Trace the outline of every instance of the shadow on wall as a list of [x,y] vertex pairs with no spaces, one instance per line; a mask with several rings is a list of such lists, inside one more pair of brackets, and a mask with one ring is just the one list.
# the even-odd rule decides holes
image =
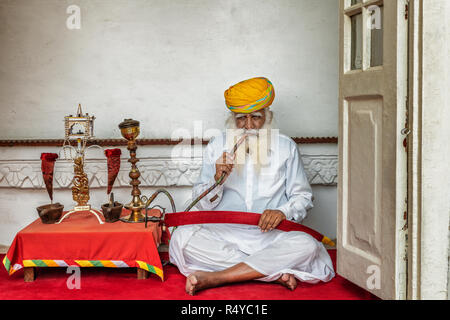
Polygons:
[[313,185],[312,187],[314,198],[314,206],[303,221],[302,224],[312,228],[332,239],[336,239],[337,223],[337,186],[331,186]]

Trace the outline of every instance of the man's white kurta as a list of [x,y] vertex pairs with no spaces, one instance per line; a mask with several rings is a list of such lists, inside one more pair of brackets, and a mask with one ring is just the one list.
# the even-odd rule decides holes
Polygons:
[[[178,227],[172,234],[169,250],[170,261],[178,267],[181,273],[187,276],[195,271],[220,271],[241,262],[245,263],[266,276],[258,280],[267,281],[277,280],[283,273],[291,273],[299,280],[312,283],[331,280],[335,275],[330,257],[322,244],[306,233],[297,231],[287,232],[273,230],[264,233],[256,226],[233,224],[206,224]],[[293,140],[281,134],[274,134],[271,139],[270,150],[267,156],[268,164],[256,170],[249,155],[245,153],[245,163],[240,170],[235,167],[225,182],[201,200],[196,206],[199,210],[209,210],[236,211],[262,213],[266,209],[280,210],[285,214],[287,219],[300,223],[307,215],[307,210],[313,207],[312,200],[312,193],[297,146]],[[229,151],[224,135],[213,138],[204,150],[203,165],[199,179],[193,188],[193,200],[214,183],[215,163],[224,151]]]

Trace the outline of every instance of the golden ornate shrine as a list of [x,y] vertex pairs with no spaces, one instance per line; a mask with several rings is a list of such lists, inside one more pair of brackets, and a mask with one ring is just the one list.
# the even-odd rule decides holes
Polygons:
[[[88,211],[96,216],[100,224],[104,223],[100,218],[96,211],[91,209],[91,207],[88,203],[90,198],[89,193],[89,183],[87,175],[84,171],[84,165],[86,145],[87,141],[93,137],[93,124],[95,117],[88,114],[89,113],[83,114],[81,108],[81,104],[79,104],[76,116],[69,115],[65,117],[65,139],[63,145],[64,154],[66,159],[68,158],[66,153],[66,149],[70,149],[71,158],[74,163],[74,174],[72,190],[72,195],[73,199],[77,204],[74,209],[66,213],[57,223],[58,224],[62,222],[65,218],[74,212],[84,211]],[[71,146],[70,141],[76,139],[77,143],[77,149]],[[75,149],[76,156],[72,158],[72,150]]]

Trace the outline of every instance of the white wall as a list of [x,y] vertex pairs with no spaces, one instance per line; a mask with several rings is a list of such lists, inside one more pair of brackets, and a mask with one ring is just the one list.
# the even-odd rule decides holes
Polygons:
[[[224,105],[223,91],[234,83],[255,76],[265,76],[272,80],[276,94],[273,108],[282,131],[289,136],[337,136],[338,56],[338,0],[231,0],[227,1],[211,0],[148,0],[121,1],[117,0],[0,0],[0,139],[23,139],[64,138],[63,117],[75,113],[78,103],[82,103],[83,111],[96,115],[95,134],[97,138],[121,138],[117,125],[126,117],[141,121],[141,138],[170,138],[183,127],[192,135],[203,134],[208,139],[208,128],[222,128],[227,111]],[[35,206],[48,202],[46,190],[0,188],[0,244],[9,245],[16,232],[36,218]],[[313,186],[316,206],[304,223],[334,238],[336,234],[336,186]],[[52,152],[53,148],[0,148],[0,160],[39,159],[40,152]],[[73,3],[81,8],[81,30],[68,30],[66,8]],[[337,154],[336,145],[305,145],[302,151],[311,154]],[[180,207],[190,195],[190,187],[169,187]],[[73,205],[70,190],[57,189],[54,198],[68,208]],[[105,201],[105,190],[93,188],[91,192],[91,202],[96,208]],[[119,199],[125,202],[131,189],[123,187],[115,190]],[[152,158],[166,152],[158,147],[148,147],[145,152]],[[150,193],[155,188],[144,188],[142,193]],[[201,126],[202,130],[194,133],[194,125]]]
[[[100,138],[121,138],[117,126],[126,116],[142,121],[142,138],[169,138],[174,130],[183,127],[191,130],[193,120],[204,120],[207,128],[221,127],[226,112],[223,95],[224,90],[234,83],[255,76],[267,76],[274,84],[276,95],[274,106],[286,134],[293,136],[337,136],[338,2],[334,0],[233,0],[229,1],[209,0],[136,0],[130,1],[106,0],[0,0],[0,105],[2,116],[0,120],[0,138],[62,138],[63,117],[76,111],[77,104],[81,103],[85,111],[96,116],[96,136]],[[81,30],[70,30],[66,28],[67,6],[77,4],[81,10]]]

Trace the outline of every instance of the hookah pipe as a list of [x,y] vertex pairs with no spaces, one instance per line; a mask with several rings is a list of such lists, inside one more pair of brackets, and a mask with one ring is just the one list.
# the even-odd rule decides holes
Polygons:
[[[142,201],[146,202],[145,207],[145,227],[147,227],[147,221],[156,222],[162,225],[162,230],[165,231],[167,222],[165,218],[165,209],[157,205],[150,208],[151,209],[158,207],[163,210],[161,217],[148,216],[148,208],[150,204],[156,197],[160,193],[164,193],[169,199],[171,203],[173,212],[174,214],[176,211],[174,201],[170,194],[165,189],[159,189],[148,199],[144,196]],[[283,220],[277,228],[278,229],[286,231],[302,231],[309,234],[319,241],[330,246],[335,246],[335,243],[331,239],[308,227],[291,221]],[[203,198],[213,190],[220,184],[221,184],[227,173],[223,173],[219,179],[214,184],[195,199],[185,210],[185,213],[189,211]],[[241,223],[256,224],[259,219],[260,215],[256,213],[251,214],[247,212],[246,217],[237,217],[242,219]],[[239,147],[249,135],[253,135],[257,133],[250,132],[243,135],[237,142],[232,149],[231,154],[233,156]],[[211,218],[211,215],[207,215],[203,212],[195,212],[196,218],[204,221],[204,223],[208,223],[208,220],[217,218]],[[185,215],[177,217],[180,218],[177,225],[191,224],[187,219],[183,219]],[[221,217],[222,223],[230,223],[229,217]],[[210,221],[210,223],[217,223],[220,221]],[[238,213],[232,213],[237,216],[241,214]],[[191,216],[195,214],[192,212]]]
[[[176,211],[175,204],[173,199],[169,192],[164,189],[158,189],[149,199],[145,196],[141,197],[142,201],[145,202],[145,227],[147,227],[147,221],[154,222],[159,222],[164,221],[165,209],[159,206],[157,206],[163,210],[162,217],[148,217],[148,209],[153,209],[158,205],[148,208],[149,206],[154,200],[159,193],[164,193],[169,199],[172,207],[172,211],[175,213]],[[193,201],[183,212],[188,212],[202,199],[219,185],[222,183],[227,173],[223,173],[219,178],[211,187],[206,190]],[[238,140],[231,151],[231,155],[233,156],[239,147],[245,140],[249,135],[256,135],[256,133],[246,133]],[[163,231],[165,231],[165,225],[163,225]]]
[[[219,178],[211,187],[206,190],[193,201],[185,210],[185,212],[187,212],[191,210],[198,202],[213,190],[219,185],[221,184],[224,179],[226,175],[226,173],[222,173],[222,174]],[[232,157],[235,153],[239,147],[245,140],[249,135],[254,135],[252,134],[246,133],[240,138],[234,146],[231,152]]]

